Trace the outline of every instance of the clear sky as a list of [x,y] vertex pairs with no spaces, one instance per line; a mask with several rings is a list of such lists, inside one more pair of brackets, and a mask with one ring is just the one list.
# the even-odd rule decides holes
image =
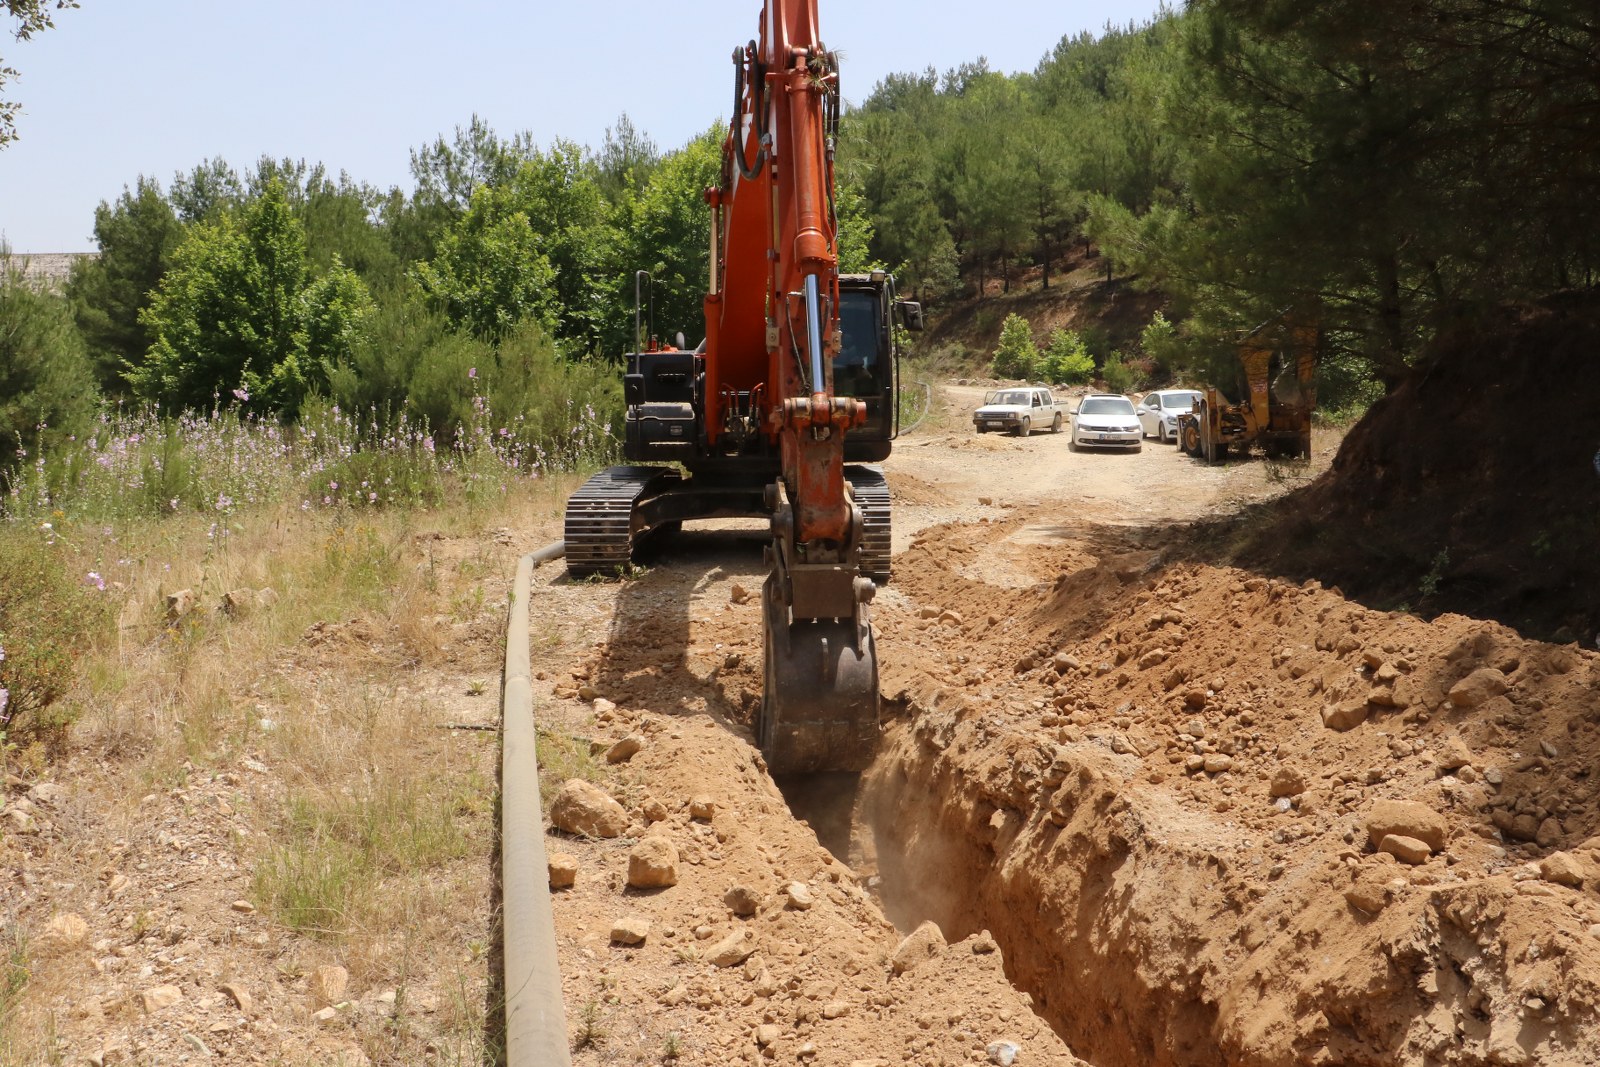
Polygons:
[[[409,152],[479,115],[503,137],[527,129],[541,145],[560,137],[596,146],[623,111],[664,150],[680,145],[731,109],[733,47],[755,36],[761,0],[565,0],[421,2],[417,0],[82,0],[82,8],[57,13],[55,27],[22,44],[10,40],[11,20],[0,17],[0,61],[22,75],[5,86],[6,98],[22,104],[17,141],[0,151],[0,232],[16,252],[93,251],[93,208],[145,173],[165,183],[205,159],[219,156],[242,171],[260,157],[305,159],[377,186],[410,189]],[[819,0],[822,39],[841,53],[845,100],[860,102],[887,73],[950,68],[983,55],[997,71],[1032,70],[1063,35],[1149,21],[1159,0],[919,0]]]

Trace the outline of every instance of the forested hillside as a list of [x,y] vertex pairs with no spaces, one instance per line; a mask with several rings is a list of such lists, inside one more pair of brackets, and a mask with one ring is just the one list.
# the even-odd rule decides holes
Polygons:
[[1182,323],[1179,359],[1194,363],[1287,306],[1315,316],[1325,332],[1324,375],[1330,396],[1376,395],[1399,384],[1439,330],[1500,302],[1593,285],[1600,262],[1600,21],[1592,5],[1569,0],[1426,0],[1402,5],[1369,0],[1308,4],[1279,0],[1198,0],[1147,25],[1062,39],[1032,72],[1009,77],[974,64],[887,79],[851,114],[841,154],[866,194],[876,253],[931,299],[1011,285],[1026,264],[1049,286],[1069,245],[1092,240],[1102,250],[1107,273],[1131,274],[1171,299],[1168,317]]
[[[853,85],[838,148],[843,266],[885,265],[934,310],[1026,287],[1059,287],[1070,265],[1152,291],[1163,310],[1120,338],[1014,328],[1011,336],[1042,346],[1036,361],[1000,361],[1018,371],[1120,370],[1120,356],[1141,357],[1163,375],[1206,376],[1241,332],[1291,307],[1323,328],[1322,402],[1357,409],[1400,384],[1439,331],[1497,304],[1593,285],[1600,256],[1599,20],[1577,0],[1428,0],[1400,6],[1369,0],[1314,5],[1256,0],[1199,0],[1140,25],[1060,38],[1031,73],[995,73],[979,58],[954,70],[897,74],[872,87]],[[595,149],[498,134],[478,120],[412,152],[413,189],[379,189],[313,162],[263,159],[247,168],[209,159],[167,181],[139,174],[92,219],[101,256],[80,264],[63,301],[6,283],[0,347],[0,464],[14,471],[22,452],[82,434],[99,403],[220,411],[290,420],[321,404],[414,420],[444,441],[460,436],[476,405],[523,417],[516,432],[528,447],[555,448],[576,397],[605,417],[619,410],[613,361],[631,345],[634,271],[650,270],[657,331],[697,335],[706,268],[706,214],[700,193],[717,175],[719,126],[666,153],[623,117]]]

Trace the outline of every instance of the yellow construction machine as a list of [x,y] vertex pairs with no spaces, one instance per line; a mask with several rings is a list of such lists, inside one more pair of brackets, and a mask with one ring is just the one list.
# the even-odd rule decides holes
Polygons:
[[1239,342],[1238,351],[1247,397],[1236,405],[1213,386],[1206,387],[1191,413],[1179,416],[1178,439],[1180,451],[1216,463],[1233,451],[1245,452],[1257,444],[1268,457],[1309,457],[1311,416],[1315,403],[1315,378],[1320,332],[1315,324],[1286,310],[1250,331]]

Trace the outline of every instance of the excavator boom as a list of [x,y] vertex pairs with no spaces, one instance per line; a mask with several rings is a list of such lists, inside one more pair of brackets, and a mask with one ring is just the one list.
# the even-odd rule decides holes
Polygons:
[[628,355],[624,455],[633,463],[672,459],[687,472],[641,465],[613,468],[592,479],[568,502],[568,569],[585,574],[625,565],[638,538],[686,519],[733,515],[764,516],[772,527],[762,596],[766,685],[754,732],[773,773],[863,769],[873,756],[878,732],[878,671],[868,604],[889,571],[889,493],[880,471],[860,464],[884,460],[897,429],[895,325],[920,329],[920,307],[895,299],[893,280],[884,273],[840,276],[833,162],[840,102],[838,61],[819,36],[816,0],[764,0],[756,37],[733,50],[735,96],[718,184],[704,193],[710,212],[710,281],[704,301],[705,339],[693,352],[653,348]]

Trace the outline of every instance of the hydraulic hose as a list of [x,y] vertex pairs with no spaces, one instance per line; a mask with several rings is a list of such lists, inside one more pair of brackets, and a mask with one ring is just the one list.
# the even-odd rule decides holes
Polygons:
[[[765,65],[758,59],[756,42],[752,39],[745,48],[736,48],[732,54],[736,71],[733,109],[730,118],[734,161],[742,178],[747,181],[754,181],[760,175],[767,157],[765,119],[765,110],[762,106],[762,92],[765,86]],[[758,149],[754,164],[746,164],[744,138],[740,122],[745,95],[747,57],[750,69],[752,126],[757,136]]]

